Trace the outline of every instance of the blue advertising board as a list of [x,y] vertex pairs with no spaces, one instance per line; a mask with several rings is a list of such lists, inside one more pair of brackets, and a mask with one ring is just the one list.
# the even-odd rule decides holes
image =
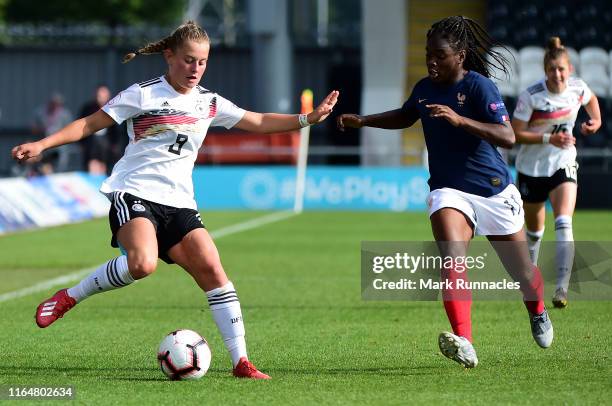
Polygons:
[[[427,183],[429,175],[425,168],[373,167],[341,167],[309,166],[306,172],[306,181],[304,197],[304,208],[323,210],[380,210],[389,211],[426,210],[426,197],[429,191]],[[295,191],[296,168],[292,166],[266,167],[247,166],[236,167],[195,167],[194,172],[195,198],[200,209],[249,209],[270,210],[289,209],[293,207]]]

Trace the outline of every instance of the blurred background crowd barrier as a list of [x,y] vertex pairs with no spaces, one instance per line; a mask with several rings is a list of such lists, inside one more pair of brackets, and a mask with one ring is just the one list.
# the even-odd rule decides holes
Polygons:
[[[513,67],[510,77],[499,76],[495,79],[511,113],[520,91],[543,75],[543,47],[550,36],[558,35],[569,49],[576,74],[584,79],[599,97],[603,124],[599,133],[586,138],[578,133],[579,123],[586,118],[582,112],[575,127],[580,168],[578,207],[612,207],[612,191],[606,187],[612,166],[612,8],[606,1],[442,0],[434,3],[423,0],[309,0],[154,0],[117,7],[111,0],[100,0],[85,9],[79,1],[47,2],[0,0],[0,150],[0,177],[43,175],[66,171],[93,171],[83,157],[85,145],[66,148],[34,167],[17,167],[9,157],[10,148],[18,143],[39,138],[46,132],[39,122],[57,123],[59,116],[77,118],[99,85],[105,85],[114,94],[136,82],[162,75],[166,66],[161,56],[140,57],[125,66],[119,63],[125,53],[165,36],[182,21],[195,18],[208,32],[213,43],[208,66],[202,84],[244,108],[256,111],[299,112],[299,96],[303,88],[313,89],[315,103],[335,88],[342,94],[333,115],[347,112],[372,113],[398,108],[408,96],[414,84],[425,75],[425,34],[432,23],[448,15],[462,14],[484,23],[490,33],[505,45]],[[333,116],[322,124],[311,128],[308,168],[383,168],[400,177],[404,175],[394,169],[427,169],[426,154],[420,123],[405,131],[368,130],[337,132]],[[237,165],[266,169],[295,164],[299,142],[298,132],[263,136],[213,128],[209,134],[196,162],[203,168]],[[127,143],[124,127],[119,127],[116,134],[109,134],[103,170],[109,171]],[[515,151],[505,151],[512,166]],[[60,99],[61,107],[48,107]]]

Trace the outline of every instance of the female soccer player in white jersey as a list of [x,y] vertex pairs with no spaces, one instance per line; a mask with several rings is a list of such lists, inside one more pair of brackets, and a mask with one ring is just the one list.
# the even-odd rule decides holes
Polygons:
[[554,307],[563,308],[567,305],[567,295],[574,255],[572,220],[577,194],[577,170],[575,141],[572,131],[580,107],[584,106],[590,118],[587,122],[582,123],[580,130],[584,135],[594,134],[601,126],[600,110],[597,98],[580,78],[569,77],[573,69],[568,53],[558,37],[551,37],[544,58],[545,78],[532,85],[520,94],[513,116],[512,123],[518,143],[522,144],[515,163],[518,173],[517,185],[524,201],[525,219],[531,259],[536,265],[545,222],[545,201],[550,198],[555,218],[555,228],[557,244],[557,281],[553,301]]
[[[402,108],[378,114],[369,115],[343,114],[337,120],[340,130],[345,127],[360,128],[364,126],[391,129],[406,128],[421,120],[428,149],[431,191],[427,200],[433,234],[443,257],[465,257],[468,245],[474,234],[486,235],[493,245],[508,272],[518,281],[529,314],[533,338],[543,348],[549,347],[553,339],[553,329],[542,300],[543,284],[540,272],[530,261],[523,227],[522,204],[519,194],[512,182],[509,171],[495,146],[513,146],[515,139],[504,104],[497,89],[489,77],[490,70],[485,53],[489,53],[505,70],[504,58],[490,50],[493,41],[483,29],[471,19],[455,16],[446,18],[434,24],[427,34],[426,62],[429,76],[418,82]],[[471,290],[446,287],[443,291],[444,306],[454,333],[444,332],[439,335],[439,346],[443,354],[468,368],[476,367],[478,360],[472,342],[471,313]],[[466,278],[465,274],[451,266],[442,270],[442,278],[451,282]]]
[[169,36],[126,56],[125,62],[140,54],[163,53],[169,69],[165,75],[133,85],[120,93],[94,114],[73,122],[61,130],[39,141],[16,146],[12,151],[13,158],[23,161],[36,157],[46,149],[77,141],[101,129],[126,120],[130,140],[123,157],[115,166],[109,178],[104,181],[101,190],[112,202],[109,218],[113,235],[112,244],[121,248],[123,254],[107,262],[75,286],[58,291],[54,296],[41,303],[36,312],[36,322],[42,329],[50,325],[78,303],[94,294],[124,287],[155,272],[158,257],[169,263],[177,263],[190,274],[205,293],[214,318],[232,359],[234,376],[261,379],[270,378],[248,361],[243,321],[238,297],[222,266],[216,246],[201,221],[193,195],[192,172],[197,153],[210,126],[233,127],[253,132],[274,132],[294,130],[324,120],[337,102],[338,92],[332,91],[312,113],[297,115],[252,112],[241,109],[222,97],[198,85],[207,67],[210,43],[207,33],[195,23],[191,21],[180,26]]

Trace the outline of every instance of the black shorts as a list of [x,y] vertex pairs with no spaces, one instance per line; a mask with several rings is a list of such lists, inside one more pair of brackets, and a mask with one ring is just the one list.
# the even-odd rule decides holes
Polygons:
[[532,177],[518,172],[517,181],[517,186],[524,202],[533,203],[541,203],[547,200],[551,191],[561,184],[567,182],[577,183],[577,175],[578,165],[576,162],[556,171],[551,177]]
[[155,227],[158,246],[158,257],[168,264],[174,263],[167,254],[168,250],[178,243],[191,231],[198,228],[205,228],[201,220],[200,214],[195,210],[187,208],[176,208],[142,199],[125,192],[114,192],[111,197],[111,207],[109,211],[109,218],[112,234],[111,245],[115,248],[119,247],[116,235],[121,226],[133,218],[142,217],[149,219]]

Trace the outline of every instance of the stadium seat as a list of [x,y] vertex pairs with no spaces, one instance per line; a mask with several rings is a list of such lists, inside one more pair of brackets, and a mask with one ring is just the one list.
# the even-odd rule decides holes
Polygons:
[[492,38],[503,44],[512,43],[512,38],[511,36],[514,31],[513,22],[509,4],[502,2],[491,2],[489,5],[487,15],[487,31]]
[[544,9],[541,2],[531,1],[519,1],[512,4],[512,13],[514,17],[514,23],[515,29],[513,46],[520,47],[541,45],[543,36],[545,31],[551,25],[546,23],[543,18],[544,14]]
[[599,5],[594,4],[596,1],[583,1],[581,5],[575,9],[574,19],[582,26],[588,26],[593,24],[593,22],[598,21],[600,17],[601,10],[605,9]]
[[487,16],[488,27],[492,28],[504,21],[508,21],[511,17],[510,9],[509,5],[502,2],[496,2],[489,5]]
[[[492,51],[498,52],[508,60],[509,68],[509,76],[507,77],[505,73],[501,69],[493,68],[492,77],[491,79],[495,82],[502,96],[507,97],[511,97],[513,98],[517,96],[518,88],[518,52],[512,47],[493,47]],[[488,55],[487,60],[496,65],[499,64]]]
[[595,47],[589,47],[583,48],[580,52],[580,70],[584,75],[585,69],[591,69],[595,67],[602,67],[605,72],[609,72],[610,60],[610,56],[603,48]]
[[549,25],[562,25],[567,22],[571,20],[571,12],[567,4],[559,3],[553,6],[543,7],[542,12],[544,21]]
[[520,68],[519,83],[519,93],[523,91],[538,81],[545,78],[544,69],[540,66],[528,66]]
[[564,22],[558,25],[552,25],[544,27],[543,33],[541,39],[541,45],[546,46],[548,42],[551,37],[559,37],[564,45],[574,45],[574,34],[575,30],[574,29],[573,22],[569,21],[568,22]]
[[581,41],[581,48],[592,47],[605,47],[605,34],[609,29],[598,22],[590,26],[583,30],[579,31],[579,37]]
[[530,1],[516,7],[515,7],[513,12],[516,19],[517,17],[517,22],[525,21],[526,19],[533,20],[537,19],[541,15],[540,11],[536,2]]
[[544,54],[544,49],[540,47],[529,46],[519,50],[519,92],[524,90],[535,82],[543,78],[544,76],[543,60]]
[[[581,134],[578,136],[583,138],[582,146],[590,148],[603,148],[608,144],[608,140],[602,128],[596,133],[591,135],[585,136]],[[579,130],[582,123],[582,121],[575,123]]]
[[[597,133],[587,136],[581,134],[580,130],[582,123],[588,120],[589,118],[588,114],[584,108],[581,108],[576,119],[573,133],[576,138],[577,142],[580,140],[580,145],[589,148],[604,148],[609,142],[607,134],[606,115],[605,111],[606,109],[606,99],[599,99],[600,107],[602,110],[602,126]],[[592,162],[597,161],[593,158],[590,158]]]
[[525,66],[539,65],[542,66],[543,64],[544,52],[545,52],[543,48],[538,46],[529,46],[522,48],[519,52],[519,63],[520,67]]
[[611,85],[610,78],[605,70],[603,66],[597,65],[587,65],[582,68],[581,78],[582,78],[593,92],[601,98],[607,98],[609,95],[609,90]]
[[[605,7],[603,10],[602,23],[604,27],[612,27],[612,9],[609,7]],[[601,45],[608,49],[612,49],[612,30],[608,29],[604,31],[604,36],[603,41]]]
[[512,34],[514,31],[513,27],[509,24],[500,24],[492,26],[488,30],[489,35],[498,42],[502,44],[507,44],[513,42],[513,38]]
[[572,76],[579,76],[580,74],[580,59],[579,54],[574,47],[566,47],[570,60],[570,63],[573,65],[574,69]]
[[608,144],[608,148],[612,148],[612,116],[606,116],[604,119],[604,126],[602,130],[607,139]]
[[543,34],[538,30],[537,25],[533,24],[533,22],[527,21],[522,24],[517,26],[521,28],[516,28],[513,37],[513,44],[517,46],[535,46],[541,43],[542,36]]

